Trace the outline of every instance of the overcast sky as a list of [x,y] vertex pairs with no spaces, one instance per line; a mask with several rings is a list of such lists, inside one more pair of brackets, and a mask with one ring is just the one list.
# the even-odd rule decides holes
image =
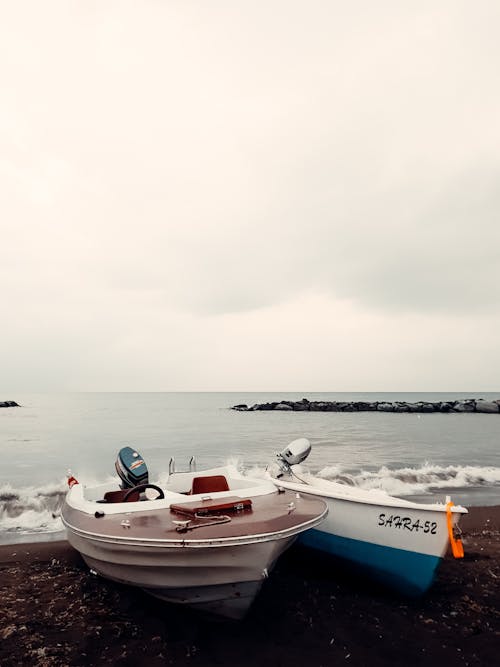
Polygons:
[[270,0],[93,2],[0,0],[0,399],[16,399],[15,391],[100,390],[494,391],[500,388],[500,5],[499,1],[313,1]]

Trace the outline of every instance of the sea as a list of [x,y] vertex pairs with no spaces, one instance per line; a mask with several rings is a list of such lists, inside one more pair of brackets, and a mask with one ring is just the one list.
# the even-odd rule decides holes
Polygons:
[[367,489],[382,489],[393,495],[422,502],[443,501],[448,494],[455,503],[467,506],[500,505],[500,415],[451,413],[315,412],[233,411],[230,406],[283,400],[392,401],[434,401],[470,398],[499,399],[500,392],[399,393],[271,392],[106,393],[30,394],[0,397],[21,404],[18,408],[0,408],[0,543],[59,540],[63,535],[59,511],[66,490],[68,469],[83,484],[98,483],[116,477],[114,463],[120,447],[131,446],[138,450],[147,463],[151,482],[165,477],[172,457],[177,470],[187,469],[190,457],[194,455],[198,470],[228,463],[234,463],[244,474],[262,476],[267,466],[290,441],[306,436],[312,444],[312,452],[301,468],[324,478]]

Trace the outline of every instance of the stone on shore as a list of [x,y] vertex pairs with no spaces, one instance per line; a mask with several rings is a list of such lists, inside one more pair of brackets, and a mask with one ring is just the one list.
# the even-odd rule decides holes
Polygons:
[[499,406],[496,402],[483,400],[476,401],[476,411],[482,413],[499,413]]
[[354,403],[354,406],[357,411],[376,411],[378,403],[377,402],[373,403],[361,401],[359,401]]
[[453,409],[454,411],[459,412],[474,412],[475,410],[475,403],[467,400],[468,401],[458,401],[455,405]]
[[[237,411],[267,411],[271,410],[288,411],[335,412],[350,412],[373,411],[401,413],[469,413],[476,412],[486,414],[500,414],[500,399],[490,400],[468,398],[468,399],[432,402],[428,401],[409,402],[403,401],[390,402],[386,401],[376,401],[372,402],[362,401],[311,401],[304,398],[298,401],[283,400],[278,402],[258,403],[249,407],[245,404],[237,404],[231,408]],[[13,402],[7,403],[17,405]]]
[[17,402],[13,401],[2,401],[4,402],[0,402],[0,408],[13,407],[19,407],[19,403],[18,405]]
[[309,411],[310,409],[310,404],[308,403],[304,403],[302,401],[294,403],[292,409],[295,411]]
[[272,403],[254,404],[253,406],[249,408],[250,411],[271,410],[276,409],[274,408],[278,405],[277,401]]

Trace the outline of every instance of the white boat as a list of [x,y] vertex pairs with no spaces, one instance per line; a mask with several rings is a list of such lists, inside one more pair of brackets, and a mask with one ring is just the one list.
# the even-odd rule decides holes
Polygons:
[[468,512],[464,507],[456,506],[447,498],[445,503],[422,504],[394,497],[381,490],[366,490],[322,479],[316,476],[300,474],[294,467],[305,460],[312,448],[307,439],[303,438],[293,442],[277,456],[277,463],[270,467],[269,472],[276,484],[286,489],[313,498],[321,498],[328,503],[329,515],[322,524],[303,534],[300,539],[301,543],[347,561],[378,581],[408,595],[422,595],[431,585],[438,567],[450,544],[454,557],[463,557],[462,543],[454,535],[454,530],[461,516]]
[[327,514],[326,504],[319,498],[304,497],[292,492],[280,492],[271,481],[244,477],[232,465],[202,471],[175,472],[172,465],[167,483],[163,486],[149,484],[146,465],[137,452],[130,448],[120,450],[116,466],[120,479],[115,483],[91,487],[80,484],[73,478],[61,512],[69,541],[93,571],[106,578],[139,587],[161,599],[186,605],[231,618],[241,618],[247,611],[280,554],[289,547],[300,533],[319,524]]

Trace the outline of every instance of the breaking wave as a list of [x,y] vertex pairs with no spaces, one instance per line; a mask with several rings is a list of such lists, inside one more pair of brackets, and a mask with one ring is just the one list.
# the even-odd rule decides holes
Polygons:
[[346,472],[341,466],[327,466],[316,474],[323,479],[355,486],[369,490],[382,490],[391,495],[406,496],[421,494],[429,494],[438,490],[457,488],[471,488],[500,486],[500,468],[494,467],[466,466],[442,466],[426,463],[420,467],[408,467],[393,469],[383,466],[375,471]]
[[37,487],[27,487],[15,488],[8,484],[0,486],[0,532],[21,533],[54,532],[63,529],[59,514],[60,507],[67,489],[66,480],[64,479],[59,482]]
[[[500,467],[464,466],[442,466],[426,463],[419,467],[407,467],[392,469],[384,466],[374,471],[363,470],[353,471],[344,466],[338,465],[325,467],[314,474],[319,478],[369,490],[380,490],[395,496],[427,495],[437,491],[456,488],[477,488],[490,489],[500,487]],[[14,487],[10,484],[0,485],[0,543],[4,538],[17,540],[16,536],[51,534],[64,530],[60,517],[60,508],[67,490],[66,478],[57,482],[36,487]],[[266,467],[254,465],[243,470],[245,475],[253,477],[265,477]],[[90,485],[115,479],[109,476],[108,479],[94,480],[86,479],[85,483]],[[306,467],[296,466],[297,472],[307,475],[313,473]],[[225,462],[230,463],[241,469],[241,461],[232,459]],[[160,479],[160,483],[166,482],[166,477]]]

